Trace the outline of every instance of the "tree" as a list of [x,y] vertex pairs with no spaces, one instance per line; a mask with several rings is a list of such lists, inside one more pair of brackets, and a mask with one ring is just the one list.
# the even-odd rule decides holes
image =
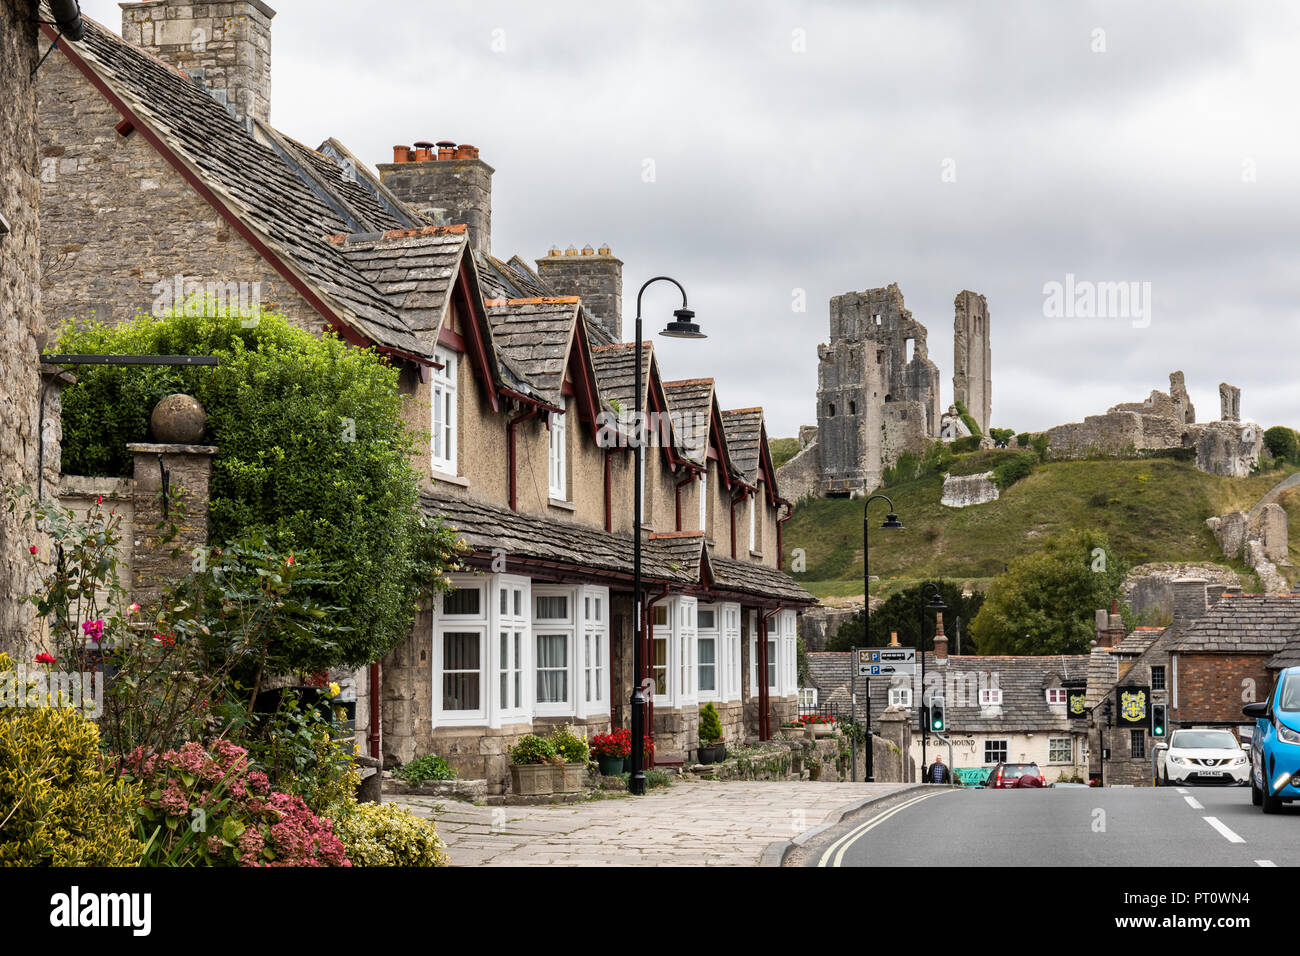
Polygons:
[[1264,434],[1264,443],[1271,455],[1279,461],[1292,462],[1300,462],[1300,438],[1295,430],[1285,426],[1275,426],[1266,430]]
[[[870,615],[868,637],[863,639],[863,612],[859,612],[841,625],[835,636],[828,642],[827,649],[833,651],[846,651],[854,647],[877,647],[889,645],[891,632],[897,632],[900,645],[917,648],[921,633],[922,607],[931,599],[931,584],[938,584],[944,603],[949,607],[943,614],[945,633],[949,636],[951,652],[956,653],[955,639],[959,618],[964,635],[967,624],[977,615],[984,597],[979,591],[964,597],[961,585],[951,581],[942,580],[935,582],[918,583],[892,595]],[[927,612],[925,618],[925,649],[932,649],[935,623],[933,612]],[[973,651],[973,647],[967,643],[962,650]]]
[[65,353],[218,355],[218,367],[79,367],[78,382],[64,393],[64,467],[70,474],[126,475],[133,465],[125,443],[147,440],[150,412],[162,397],[180,391],[198,398],[208,413],[208,440],[219,448],[210,483],[210,536],[214,544],[261,533],[271,551],[305,559],[327,580],[314,583],[309,596],[317,604],[337,608],[338,642],[300,642],[288,656],[295,670],[315,671],[338,665],[358,666],[380,657],[409,635],[417,603],[428,590],[445,585],[444,571],[455,564],[457,538],[447,529],[424,520],[418,509],[418,478],[411,464],[415,437],[403,422],[397,371],[373,351],[353,348],[332,335],[316,336],[274,313],[249,318],[188,314],[182,309],[158,319],[147,315],[113,327],[97,323],[63,330],[59,349]]
[[1078,654],[1088,652],[1097,608],[1109,608],[1113,599],[1119,599],[1126,569],[1109,549],[1104,535],[1094,531],[1074,531],[1049,538],[1040,551],[1013,559],[1007,571],[993,579],[979,613],[972,623],[971,634],[980,654]]

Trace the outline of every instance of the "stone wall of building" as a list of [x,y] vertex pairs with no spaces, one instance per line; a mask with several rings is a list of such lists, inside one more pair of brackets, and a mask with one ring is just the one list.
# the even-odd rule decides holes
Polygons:
[[[40,435],[38,400],[41,384],[38,359],[40,326],[37,102],[30,75],[38,59],[35,3],[24,0],[0,0],[0,89],[5,90],[5,107],[0,113],[0,215],[8,226],[0,226],[0,483],[35,486]],[[37,580],[29,547],[45,548],[44,541],[35,541],[4,508],[0,508],[0,650],[25,658],[36,642],[30,605],[20,604],[21,597],[33,591]]]
[[992,480],[992,471],[981,474],[961,476],[945,475],[941,496],[941,504],[951,507],[966,507],[996,501],[999,496],[999,490]]
[[1243,695],[1252,681],[1257,701],[1264,699],[1272,685],[1274,674],[1264,666],[1272,654],[1210,654],[1177,652],[1178,695],[1177,707],[1170,710],[1170,721],[1179,726],[1217,722],[1250,723],[1242,715]]
[[[560,295],[578,295],[582,300],[584,308],[606,328],[616,341],[623,341],[622,324],[622,262],[604,245],[597,251],[586,245],[579,254],[572,246],[562,255],[557,247],[546,257],[536,260],[538,274]],[[653,334],[660,330],[647,330]]]
[[991,423],[991,355],[988,308],[985,296],[969,291],[961,291],[954,300],[954,401],[963,403],[980,428],[983,434],[987,434]]
[[382,182],[399,198],[436,224],[467,224],[471,247],[482,252],[491,252],[491,205],[493,168],[478,157],[478,150],[473,146],[462,145],[457,147],[438,146],[429,158],[378,165],[377,169]]

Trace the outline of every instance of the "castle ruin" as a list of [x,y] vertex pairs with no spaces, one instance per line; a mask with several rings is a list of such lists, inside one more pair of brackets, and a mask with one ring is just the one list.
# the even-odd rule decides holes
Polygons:
[[[905,451],[920,456],[953,416],[940,414],[940,371],[928,355],[926,327],[913,318],[896,283],[885,287],[843,294],[830,299],[830,343],[818,346],[817,427],[800,429],[801,452],[780,470],[782,486],[794,498],[809,496],[857,497],[880,486],[884,473]],[[983,432],[987,430],[991,413],[991,358],[987,301],[982,295],[964,290],[956,297],[954,331],[954,390]]]

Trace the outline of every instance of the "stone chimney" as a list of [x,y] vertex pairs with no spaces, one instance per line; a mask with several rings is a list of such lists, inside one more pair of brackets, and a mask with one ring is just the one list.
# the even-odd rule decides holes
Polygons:
[[474,146],[446,141],[435,143],[420,141],[413,146],[394,146],[394,162],[377,166],[382,183],[418,212],[439,225],[467,225],[471,249],[485,253],[491,252],[491,204],[493,168],[479,158],[479,150]]
[[1222,584],[1209,584],[1207,587],[1207,594],[1208,604],[1212,607],[1218,603],[1227,589],[1227,586]]
[[239,120],[269,122],[271,87],[271,22],[276,12],[260,0],[227,0],[223,2],[196,3],[191,0],[149,0],[122,3],[122,38],[150,52],[202,82],[213,96]]
[[1209,606],[1206,579],[1181,578],[1172,581],[1173,597],[1173,623],[1177,625],[1188,624],[1205,615]]
[[1118,646],[1126,638],[1126,629],[1118,609],[1118,601],[1113,599],[1110,611],[1101,608],[1096,611],[1095,618],[1096,646],[1111,648]]
[[558,247],[553,247],[545,258],[536,260],[539,275],[561,295],[576,295],[581,298],[584,308],[606,328],[616,341],[622,341],[622,261],[614,256],[607,244],[595,249],[588,245],[580,251],[571,246],[562,255]]
[[934,654],[936,664],[946,664],[948,657],[948,639],[944,632],[942,612],[936,612],[936,633],[934,639]]

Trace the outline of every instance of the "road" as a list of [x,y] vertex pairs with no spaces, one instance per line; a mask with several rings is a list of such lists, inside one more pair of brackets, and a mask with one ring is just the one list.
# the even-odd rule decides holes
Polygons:
[[1251,804],[1249,788],[1088,788],[1004,790],[924,788],[872,806],[865,812],[820,834],[788,857],[786,866],[932,866],[936,865],[1055,866],[1300,866],[1300,804],[1285,806],[1282,814],[1267,816]]

